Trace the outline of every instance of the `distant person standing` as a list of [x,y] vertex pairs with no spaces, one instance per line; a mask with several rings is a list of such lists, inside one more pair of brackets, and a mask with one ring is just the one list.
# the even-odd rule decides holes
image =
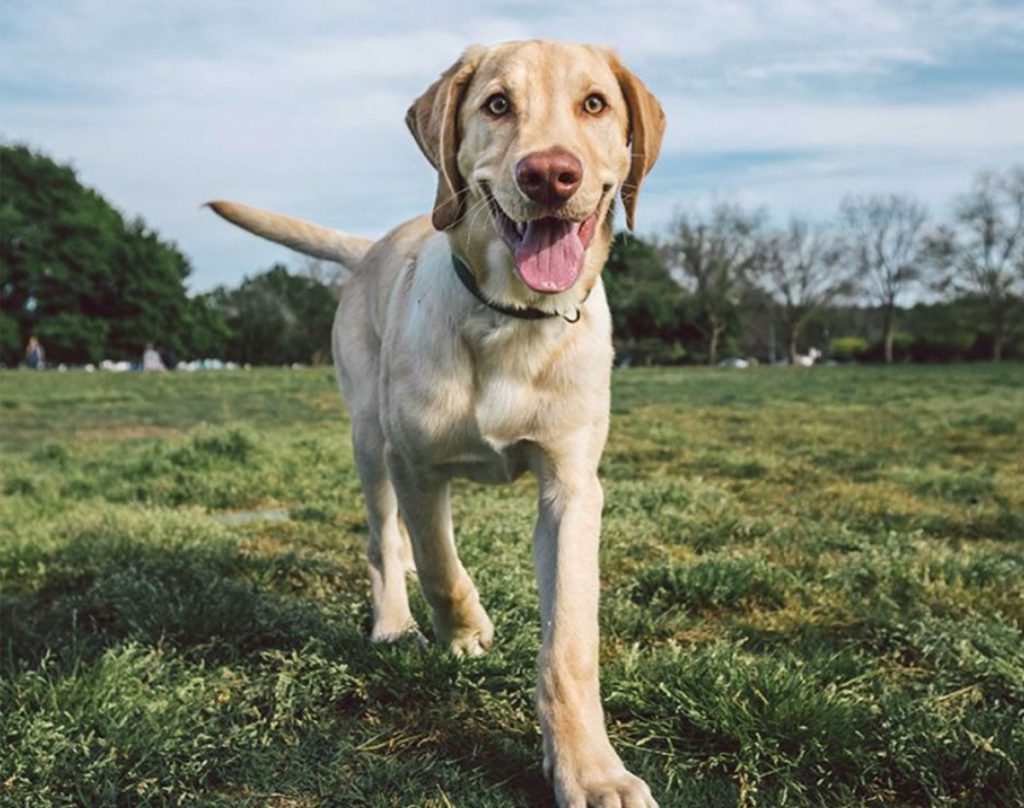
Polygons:
[[32,335],[29,340],[26,349],[25,358],[26,364],[30,369],[37,370],[45,369],[45,352],[36,336]]
[[142,371],[164,371],[166,368],[162,360],[159,352],[155,350],[152,344],[147,344],[143,356]]

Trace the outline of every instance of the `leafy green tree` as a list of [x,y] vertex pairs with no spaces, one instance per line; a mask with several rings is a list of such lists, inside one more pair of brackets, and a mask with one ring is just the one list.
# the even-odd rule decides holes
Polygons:
[[614,238],[605,272],[606,288],[612,315],[616,351],[620,359],[635,364],[658,364],[677,363],[686,356],[685,342],[698,336],[689,320],[689,297],[679,284],[671,277],[656,246],[636,236],[620,233]]
[[112,358],[135,358],[147,342],[160,342],[184,356],[225,332],[223,326],[208,316],[203,319],[188,297],[184,282],[192,270],[187,259],[174,245],[163,240],[140,219],[127,220],[97,192],[80,184],[73,170],[21,145],[4,145],[0,147],[0,293],[5,313],[14,319],[22,343],[33,332],[41,338],[50,361],[85,362],[108,356]]
[[226,357],[236,362],[258,364],[323,363],[330,355],[330,337],[336,301],[328,287],[310,278],[290,274],[283,265],[276,265],[266,272],[243,281],[239,288],[232,290],[221,288],[206,296],[206,303],[220,314],[232,332],[227,342]]
[[52,358],[59,356],[60,360],[81,363],[98,363],[104,358],[109,332],[109,323],[105,320],[73,312],[61,312],[52,317],[40,321],[34,333],[45,348],[49,361],[57,361]]
[[17,320],[5,312],[0,312],[0,363],[12,366],[17,365],[21,359],[24,346],[21,341],[21,335]]
[[232,329],[210,294],[196,296],[190,299],[186,314],[191,330],[190,349],[187,355],[196,358],[226,358],[228,345],[233,335]]

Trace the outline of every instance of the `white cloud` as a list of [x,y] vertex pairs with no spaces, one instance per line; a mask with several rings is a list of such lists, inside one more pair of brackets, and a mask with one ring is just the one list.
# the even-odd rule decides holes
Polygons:
[[673,96],[664,100],[667,116],[671,122],[672,136],[667,145],[668,151],[814,150],[891,147],[898,150],[995,152],[1024,151],[1020,133],[1024,131],[1024,88],[1018,92],[951,103],[936,102],[920,103],[850,102],[768,99],[743,103]]
[[921,50],[897,48],[842,51],[800,59],[785,59],[736,68],[726,75],[734,83],[746,81],[762,81],[780,78],[866,75],[884,73],[896,66],[933,64],[936,60],[929,54]]

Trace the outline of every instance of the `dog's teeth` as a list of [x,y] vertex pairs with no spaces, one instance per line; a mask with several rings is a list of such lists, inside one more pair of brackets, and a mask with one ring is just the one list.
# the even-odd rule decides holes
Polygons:
[[525,234],[526,228],[526,224],[518,221],[515,225],[519,235],[522,236]]

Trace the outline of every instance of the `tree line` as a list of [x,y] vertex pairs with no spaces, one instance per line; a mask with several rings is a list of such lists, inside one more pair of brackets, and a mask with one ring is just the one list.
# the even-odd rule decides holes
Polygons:
[[0,361],[9,366],[19,364],[31,335],[41,342],[51,363],[98,364],[102,359],[138,360],[147,344],[159,347],[162,353],[182,358],[217,358],[251,364],[316,363],[328,356],[330,327],[336,301],[329,288],[314,278],[295,275],[281,265],[243,281],[237,288],[219,288],[208,294],[189,295],[185,282],[192,271],[191,263],[175,244],[159,237],[141,218],[127,218],[94,190],[81,185],[73,170],[21,144],[0,146]]
[[[628,304],[629,312],[618,317],[620,350],[635,350],[656,362],[684,357],[714,365],[725,354],[795,361],[799,352],[814,343],[841,358],[879,358],[889,364],[902,356],[929,359],[1023,356],[1020,325],[1024,308],[1024,165],[1002,173],[982,172],[969,190],[955,198],[951,220],[932,223],[924,205],[908,195],[846,196],[833,220],[819,223],[793,217],[785,227],[772,226],[765,209],[748,210],[730,202],[718,202],[707,214],[681,213],[663,238],[649,245],[620,238],[616,243],[609,276],[612,306]],[[642,322],[662,326],[638,334],[675,347],[646,350],[632,343]],[[651,288],[640,290],[629,276],[639,261]],[[944,323],[945,336],[928,327],[928,314]],[[656,296],[645,311],[639,301]]]
[[[1024,357],[1024,166],[998,173],[984,172],[954,201],[952,217],[934,222],[923,204],[907,195],[848,196],[829,222],[792,218],[785,226],[774,225],[767,211],[721,201],[705,213],[683,212],[657,239],[617,235],[605,274],[619,360],[631,364],[717,363],[727,357],[750,357],[765,361],[794,361],[800,353],[816,347],[833,359],[886,362]],[[317,363],[329,360],[330,328],[342,277],[332,266],[310,261],[296,271],[279,265],[243,280],[240,286],[189,296],[185,282],[193,269],[187,257],[138,218],[127,218],[94,190],[81,185],[73,170],[21,144],[0,146],[0,362],[17,365],[30,335],[42,341],[51,362],[83,363],[136,358],[150,342],[183,358],[213,357],[249,364]]]

